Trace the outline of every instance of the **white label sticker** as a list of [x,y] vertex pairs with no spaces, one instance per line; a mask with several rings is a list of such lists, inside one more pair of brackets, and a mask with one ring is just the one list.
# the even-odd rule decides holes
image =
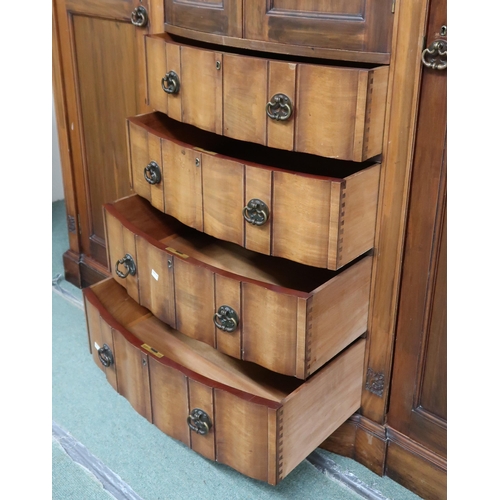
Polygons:
[[154,279],[158,281],[159,275],[156,273],[154,269],[153,268],[151,273]]
[[99,351],[100,347],[97,343],[98,342],[94,342],[94,346],[97,351],[98,349]]

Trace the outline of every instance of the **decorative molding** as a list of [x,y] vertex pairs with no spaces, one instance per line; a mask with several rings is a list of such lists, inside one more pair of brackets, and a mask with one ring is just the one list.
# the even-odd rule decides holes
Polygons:
[[384,392],[385,382],[385,374],[382,372],[376,372],[370,368],[368,368],[366,378],[365,389],[374,394],[382,398]]

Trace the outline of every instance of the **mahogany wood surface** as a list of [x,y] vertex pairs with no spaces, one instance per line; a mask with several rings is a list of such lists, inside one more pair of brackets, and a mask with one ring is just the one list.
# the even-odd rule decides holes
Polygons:
[[[426,498],[439,499],[446,498],[447,408],[447,385],[446,274],[447,248],[446,244],[447,188],[446,182],[447,88],[447,72],[423,68],[420,103],[411,186],[407,232],[406,236],[396,341],[394,355],[394,364],[388,422],[398,443],[394,446],[390,438],[387,468],[387,474]],[[428,44],[443,37],[440,33],[441,26],[446,24],[446,0],[433,0],[428,17]],[[414,475],[407,476],[401,472],[405,463],[416,471]],[[418,453],[408,449],[405,440],[418,443]],[[441,464],[434,472],[428,461]]]
[[[134,408],[165,432],[188,445],[194,450],[210,459],[222,462],[251,477],[274,484],[280,481],[318,445],[335,428],[359,408],[365,340],[360,339],[307,381],[302,383],[295,379],[270,372],[256,365],[235,360],[177,332],[155,318],[144,308],[135,303],[114,280],[109,279],[84,290],[85,303],[92,349],[96,350],[95,339],[100,332],[96,330],[96,317],[113,333],[113,364],[103,371],[116,370],[118,377],[118,391],[126,397]],[[186,416],[197,407],[207,413],[212,424],[208,434],[202,435],[187,429]],[[214,374],[221,383],[193,373],[192,368],[203,373]],[[268,394],[271,389],[273,401],[257,395]],[[326,394],[333,396],[325,400]]]
[[165,31],[190,38],[208,41],[219,44],[245,48],[253,47],[257,49],[302,55],[306,54],[342,60],[371,61],[384,63],[388,62],[390,50],[393,18],[393,5],[391,0],[385,0],[381,3],[374,0],[360,0],[354,1],[338,0],[330,1],[300,0],[289,2],[262,0],[255,1],[229,0],[216,4],[211,1],[191,2],[165,0]]
[[[149,110],[146,102],[144,34],[158,27],[158,0],[140,2],[136,0],[85,1],[79,0],[53,0],[53,73],[54,91],[67,215],[70,250],[65,257],[66,278],[80,287],[108,275],[102,205],[131,192],[128,180],[126,137],[124,133],[124,117]],[[149,12],[150,21],[146,27],[134,27],[131,22],[132,11],[140,5],[144,6]]]
[[[129,119],[130,150],[132,183],[137,194],[149,200],[152,187],[163,190],[164,205],[159,199],[152,205],[194,228],[216,237],[258,251],[309,265],[336,270],[372,248],[375,230],[380,165],[369,161],[358,166],[315,156],[281,152],[276,150],[266,157],[263,150],[255,150],[251,145],[221,138],[175,122],[156,112]],[[259,199],[269,206],[269,221],[260,227],[245,221],[242,210],[251,199]],[[161,140],[162,158],[162,182],[150,187],[144,176],[145,167],[158,156],[156,143]],[[214,151],[207,151],[196,144],[209,144],[212,138]],[[150,156],[144,155],[150,144],[154,144]]]
[[[199,47],[173,41],[167,34],[146,36],[148,75],[149,105],[177,120],[214,132],[221,117],[222,121],[222,135],[259,144],[329,157],[360,162],[381,153],[385,102],[387,93],[388,66],[372,68],[328,66],[311,59],[297,65],[273,60],[269,54],[262,54],[258,57],[219,51],[211,47]],[[272,88],[280,88],[279,93],[290,92],[287,96],[292,102],[290,119],[276,123],[266,115],[266,107],[273,97],[270,93]],[[163,96],[162,79],[169,71],[175,71],[180,81],[179,92]],[[213,97],[221,88],[220,79],[222,79],[222,100]],[[206,68],[203,78],[199,78],[198,73],[201,68]],[[179,60],[191,62],[181,65]],[[367,126],[368,121],[373,122],[371,127]]]
[[[114,272],[114,278],[121,284],[135,293],[138,285],[138,302],[147,307],[162,320],[183,333],[216,348],[221,347],[224,352],[245,360],[254,362],[280,373],[306,378],[366,331],[372,257],[366,256],[340,272],[308,267],[290,261],[257,254],[229,243],[222,242],[185,226],[180,226],[176,220],[159,212],[137,194],[105,206],[106,221],[110,226],[108,242],[111,260],[127,254],[133,256],[138,274],[121,278]],[[215,328],[214,315],[222,305],[234,307],[239,320],[233,340],[227,339],[228,334]]]

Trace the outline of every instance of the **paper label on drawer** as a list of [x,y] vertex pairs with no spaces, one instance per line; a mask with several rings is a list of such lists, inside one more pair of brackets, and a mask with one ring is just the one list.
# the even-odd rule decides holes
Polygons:
[[158,281],[159,277],[158,273],[156,273],[156,272],[153,268],[151,272],[151,273],[154,279]]
[[145,349],[154,355],[159,358],[163,357],[164,355],[155,349],[145,343],[140,346]]
[[94,342],[94,346],[97,351],[101,348],[100,347],[97,343],[98,342]]
[[167,250],[183,258],[187,258],[189,257],[188,255],[181,252],[171,247],[166,247],[166,251]]

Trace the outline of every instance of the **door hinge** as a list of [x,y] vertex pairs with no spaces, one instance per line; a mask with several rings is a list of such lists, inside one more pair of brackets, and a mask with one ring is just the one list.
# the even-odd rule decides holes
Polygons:
[[395,13],[395,8],[396,0],[393,0],[392,2],[391,13]]
[[80,215],[78,212],[77,216],[78,224],[78,231],[80,235],[82,234],[81,225]]

